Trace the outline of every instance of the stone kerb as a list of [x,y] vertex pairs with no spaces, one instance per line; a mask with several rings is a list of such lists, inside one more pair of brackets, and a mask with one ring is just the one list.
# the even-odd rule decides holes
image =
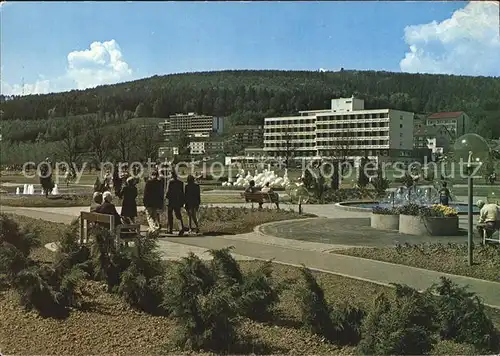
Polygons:
[[371,227],[375,229],[382,230],[399,230],[400,220],[399,215],[395,214],[377,214],[371,213],[370,219]]
[[455,236],[458,232],[459,223],[458,216],[448,217],[426,217],[407,215],[399,215],[399,232],[403,234],[415,235],[438,236]]

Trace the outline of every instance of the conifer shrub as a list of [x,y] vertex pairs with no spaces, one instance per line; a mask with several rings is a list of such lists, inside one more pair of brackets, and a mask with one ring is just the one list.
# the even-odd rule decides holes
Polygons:
[[269,320],[272,316],[272,309],[279,301],[279,297],[284,285],[275,283],[272,278],[272,261],[268,261],[255,271],[251,271],[245,274],[241,271],[239,264],[230,253],[233,247],[230,247],[222,249],[209,251],[213,258],[211,262],[211,268],[213,274],[221,284],[225,284],[233,288],[238,314],[259,321]]
[[165,266],[161,259],[160,254],[156,251],[157,245],[156,240],[152,238],[137,238],[134,245],[129,252],[130,263],[127,269],[121,274],[118,292],[130,305],[146,312],[154,314],[163,314],[165,310],[161,307],[163,300],[163,291],[165,279]]
[[39,237],[39,232],[31,226],[28,226],[23,229],[20,228],[16,221],[5,214],[0,214],[0,245],[9,244],[15,247],[24,257],[28,257],[32,250],[32,249],[41,245]]
[[264,321],[271,320],[275,314],[273,313],[275,306],[279,303],[281,292],[289,286],[286,280],[278,284],[272,277],[272,261],[267,261],[255,271],[251,271],[244,276],[244,280],[240,287],[240,294],[237,302],[238,312],[241,315],[257,321]]
[[40,246],[40,243],[38,231],[29,226],[21,229],[15,220],[4,214],[0,214],[0,275],[3,275],[7,283],[11,283],[17,273],[30,266],[33,262],[28,258],[33,248]]
[[96,280],[100,280],[106,282],[109,292],[117,291],[115,290],[120,284],[120,276],[131,264],[130,258],[125,247],[117,247],[115,241],[115,237],[109,230],[102,228],[93,228],[92,233],[93,243],[91,247],[91,252],[92,268],[94,273],[93,276]]
[[373,309],[369,312],[364,321],[361,330],[362,338],[357,348],[361,354],[400,355],[417,355],[429,353],[436,341],[435,334],[437,329],[433,317],[435,313],[434,305],[429,293],[422,294],[415,290],[405,286],[395,285],[396,289],[394,294],[390,298],[382,294],[376,298]]
[[360,334],[362,321],[365,315],[364,311],[355,307],[347,306],[335,308],[329,305],[325,298],[323,290],[310,270],[304,267],[302,267],[301,272],[305,282],[305,286],[299,289],[296,295],[301,313],[301,321],[304,327],[313,333],[321,336],[330,342],[342,345],[355,345],[361,338]]
[[304,279],[305,287],[298,290],[297,297],[301,314],[301,321],[304,327],[313,333],[324,337],[329,341],[333,341],[334,326],[330,316],[331,309],[326,300],[323,290],[312,273],[307,267],[301,268],[301,273]]
[[436,317],[439,328],[439,334],[441,339],[446,340],[451,340],[460,344],[468,344],[472,345],[480,352],[496,352],[500,351],[500,340],[499,333],[496,329],[492,321],[486,313],[484,304],[481,301],[474,293],[467,291],[465,287],[460,287],[447,278],[442,277],[440,283],[430,288],[431,291],[438,295],[435,299],[436,307]]
[[0,215],[0,272],[6,275],[10,286],[17,292],[21,304],[28,310],[33,309],[37,310],[41,316],[56,317],[67,316],[68,308],[78,306],[80,299],[79,289],[81,280],[85,277],[85,272],[77,266],[71,265],[67,259],[60,256],[52,267],[32,260],[29,255],[32,249],[40,245],[38,233],[29,227],[21,230],[15,221],[4,215]]
[[47,265],[35,265],[23,270],[16,275],[13,285],[19,296],[21,304],[28,310],[34,309],[38,311],[41,316],[48,317],[63,317],[68,316],[68,307],[79,307],[81,294],[79,289],[81,281],[85,277],[85,273],[80,268],[75,267],[61,275],[53,268]]
[[237,342],[236,328],[238,323],[236,311],[236,305],[233,297],[236,293],[235,288],[219,282],[213,274],[211,269],[195,255],[191,253],[187,257],[176,263],[174,268],[168,276],[166,286],[166,291],[163,306],[176,321],[178,326],[175,339],[176,344],[183,349],[193,350],[197,351],[201,350],[219,352],[228,352]]

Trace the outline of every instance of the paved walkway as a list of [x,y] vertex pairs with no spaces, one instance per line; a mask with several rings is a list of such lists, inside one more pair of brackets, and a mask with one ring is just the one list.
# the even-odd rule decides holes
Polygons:
[[[165,259],[172,259],[184,256],[189,252],[195,253],[207,259],[206,250],[233,246],[235,257],[245,259],[258,259],[265,260],[272,259],[276,262],[296,266],[304,265],[316,270],[385,285],[392,283],[406,284],[420,290],[426,289],[433,283],[437,282],[441,276],[447,276],[460,285],[468,285],[470,290],[480,295],[486,304],[500,309],[500,283],[453,275],[448,275],[438,272],[337,254],[324,252],[346,246],[332,244],[293,240],[267,235],[257,232],[246,234],[236,235],[201,237],[172,237],[161,239],[159,248]],[[82,208],[27,208],[1,207],[1,212],[8,212],[56,222],[68,223],[76,217]],[[367,214],[342,210],[329,205],[316,206],[307,204],[304,211],[312,213],[319,212],[323,217],[350,218],[366,217]],[[237,204],[217,204],[217,206],[234,206]],[[329,219],[319,219],[323,223]]]

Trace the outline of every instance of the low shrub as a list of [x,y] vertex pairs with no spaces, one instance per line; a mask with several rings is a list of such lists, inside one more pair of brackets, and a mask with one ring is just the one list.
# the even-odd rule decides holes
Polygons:
[[272,309],[279,301],[279,296],[284,285],[276,285],[272,279],[272,262],[269,261],[256,270],[244,275],[241,270],[238,263],[230,253],[232,247],[222,249],[209,251],[213,258],[211,262],[212,272],[221,283],[234,288],[237,313],[257,321],[269,320],[272,316]]
[[57,270],[46,265],[35,265],[23,270],[16,275],[13,285],[19,296],[21,304],[27,309],[36,309],[43,317],[64,317],[68,315],[68,307],[75,307],[79,306],[80,296],[79,289],[80,283],[85,276],[85,272],[77,267],[75,267],[63,274],[59,274]]
[[94,273],[93,276],[95,279],[105,281],[108,287],[108,291],[115,291],[116,287],[120,284],[120,275],[130,266],[131,262],[130,258],[125,248],[117,248],[115,242],[115,237],[106,229],[98,227],[92,229],[91,234],[93,241],[91,248],[91,260],[92,268]]
[[243,284],[240,287],[240,296],[238,302],[238,310],[239,314],[257,321],[264,321],[272,319],[274,307],[279,303],[281,293],[288,285],[287,280],[278,285],[272,278],[272,261],[266,261],[260,268],[245,275]]
[[304,267],[300,271],[305,281],[305,287],[298,290],[296,295],[301,313],[301,323],[311,332],[323,336],[330,341],[334,341],[331,339],[334,334],[334,327],[330,316],[331,310],[325,298],[323,289],[319,285],[316,279],[310,270]]
[[4,214],[0,214],[0,244],[8,244],[12,246],[21,253],[24,257],[28,257],[33,248],[38,247],[41,245],[38,233],[33,227],[29,226],[23,229],[21,229],[15,220]]
[[435,341],[434,335],[436,328],[433,322],[434,310],[427,294],[421,294],[417,291],[407,287],[396,285],[396,291],[391,299],[384,295],[380,295],[376,298],[373,309],[368,314],[364,321],[361,329],[362,337],[357,350],[362,354],[399,355],[419,355],[429,353]]
[[160,255],[156,250],[157,244],[154,238],[147,237],[136,239],[134,245],[129,252],[130,263],[127,269],[120,276],[120,284],[117,291],[131,306],[152,314],[163,314],[164,310],[161,307],[163,300],[163,294],[165,267]]
[[230,287],[226,284],[218,283],[211,270],[195,255],[191,253],[187,257],[176,263],[174,269],[167,278],[165,298],[162,305],[176,320],[178,326],[175,339],[177,345],[184,349],[197,351],[202,350],[218,352],[228,352],[237,340],[236,331],[237,323],[236,306],[233,297],[236,293],[234,287]]
[[445,340],[450,340],[462,344],[468,344],[473,345],[475,349],[481,352],[496,352],[500,351],[500,336],[492,321],[486,314],[484,305],[475,294],[466,290],[466,288],[460,287],[453,283],[448,279],[442,276],[440,285],[434,285],[430,290],[437,294],[436,303],[437,318],[439,325],[439,333],[441,338]]
[[296,294],[301,314],[301,319],[303,326],[313,333],[323,337],[330,342],[342,345],[354,345],[359,342],[361,335],[361,329],[362,321],[365,316],[365,312],[363,310],[349,306],[337,308],[333,308],[329,306],[325,298],[323,289],[320,286],[310,270],[304,267],[302,267],[301,272],[305,282],[305,287],[299,290]]

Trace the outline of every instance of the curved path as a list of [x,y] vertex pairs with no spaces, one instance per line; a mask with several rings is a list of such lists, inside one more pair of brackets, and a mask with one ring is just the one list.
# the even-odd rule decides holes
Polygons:
[[[191,252],[207,258],[206,250],[233,246],[236,258],[267,260],[272,259],[278,263],[296,266],[304,265],[315,270],[384,285],[392,283],[406,284],[421,291],[439,280],[440,276],[447,276],[459,285],[469,286],[470,290],[476,293],[490,306],[500,309],[500,283],[476,279],[468,277],[451,275],[423,269],[325,252],[346,247],[351,244],[335,244],[291,239],[287,232],[292,232],[289,223],[302,230],[301,236],[317,233],[324,230],[326,236],[333,233],[326,226],[338,229],[338,225],[347,226],[345,219],[349,219],[356,227],[357,237],[361,232],[359,225],[368,214],[342,210],[332,205],[306,205],[304,211],[323,217],[319,218],[266,224],[257,228],[253,233],[236,235],[201,237],[172,237],[161,239],[158,247],[165,259],[180,258]],[[0,212],[12,213],[62,223],[69,223],[83,211],[89,207],[57,208],[19,208],[1,206]],[[263,232],[277,231],[285,237],[267,235]],[[214,206],[240,206],[243,204],[210,204]],[[333,240],[337,242],[351,242],[351,238],[342,240]]]

